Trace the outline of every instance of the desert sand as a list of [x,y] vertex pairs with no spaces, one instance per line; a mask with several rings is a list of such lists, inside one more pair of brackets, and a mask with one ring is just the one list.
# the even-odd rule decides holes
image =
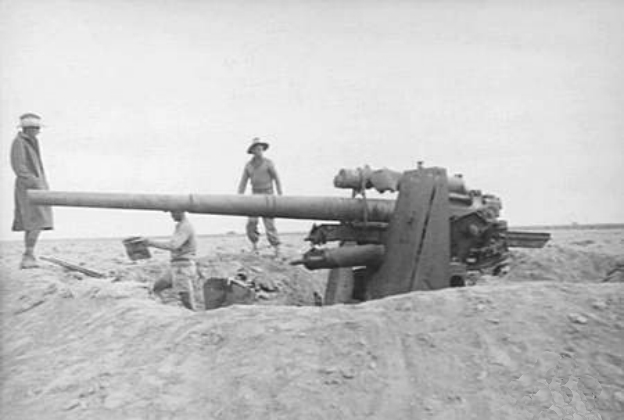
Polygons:
[[[200,270],[207,277],[229,277],[241,272],[264,286],[254,303],[196,312],[164,304],[150,293],[150,285],[167,266],[167,252],[154,251],[152,260],[131,263],[119,239],[46,240],[44,234],[38,255],[55,257],[105,273],[106,278],[94,278],[45,262],[34,270],[18,270],[22,245],[19,241],[0,243],[2,344],[0,419],[525,419],[529,418],[624,419],[624,272],[616,269],[624,260],[624,229],[553,229],[553,238],[544,249],[513,250],[509,272],[500,277],[476,276],[474,285],[431,292],[417,292],[354,305],[315,306],[323,292],[326,272],[311,272],[270,257],[268,247],[258,256],[248,253],[243,235],[205,236],[199,239]],[[284,259],[293,259],[307,247],[301,234],[285,235]]]

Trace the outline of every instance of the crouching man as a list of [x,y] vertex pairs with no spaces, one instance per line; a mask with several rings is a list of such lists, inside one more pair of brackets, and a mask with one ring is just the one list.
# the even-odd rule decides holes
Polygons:
[[195,263],[195,259],[197,244],[195,232],[193,227],[183,211],[171,211],[171,217],[176,223],[175,230],[170,240],[166,241],[160,241],[147,238],[142,239],[147,246],[167,250],[171,252],[170,269],[163,276],[156,281],[153,287],[153,292],[162,299],[161,292],[166,289],[172,288],[175,296],[184,307],[193,310],[197,308],[194,297],[194,287],[197,277],[197,268]]

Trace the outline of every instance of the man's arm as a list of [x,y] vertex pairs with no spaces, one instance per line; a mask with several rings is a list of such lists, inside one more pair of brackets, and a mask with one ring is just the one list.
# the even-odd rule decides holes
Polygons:
[[25,151],[22,145],[18,141],[14,141],[11,148],[11,166],[16,176],[25,180],[26,182],[26,187],[33,189],[40,188],[41,183],[38,177],[29,170],[26,164],[26,160]]
[[147,238],[145,240],[145,245],[152,247],[171,251],[178,249],[185,243],[191,233],[187,230],[182,228],[178,228],[174,233],[171,239],[167,241],[160,241]]
[[171,240],[167,241],[160,241],[152,239],[146,238],[145,237],[144,242],[147,246],[162,249],[171,251],[172,250],[176,249],[173,244]]
[[278,195],[282,195],[282,188],[280,179],[277,171],[272,161],[269,168],[269,169],[271,177],[275,183],[276,188]]
[[244,194],[249,177],[246,165],[243,170],[243,173],[240,180],[238,188],[238,194]]

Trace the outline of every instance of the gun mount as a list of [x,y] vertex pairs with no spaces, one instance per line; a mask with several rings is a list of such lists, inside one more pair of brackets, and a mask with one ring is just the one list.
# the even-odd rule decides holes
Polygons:
[[[304,197],[261,195],[178,195],[66,192],[31,190],[27,192],[32,203],[44,205],[170,211],[179,210],[193,213],[334,221],[339,223],[314,225],[306,239],[313,248],[292,264],[301,264],[310,269],[330,268],[325,298],[326,304],[367,300],[418,290],[429,290],[465,285],[467,273],[476,270],[497,273],[505,266],[510,247],[542,247],[551,238],[548,233],[508,231],[506,222],[498,218],[503,204],[497,197],[467,188],[461,175],[448,177],[444,168],[424,168],[419,162],[419,168],[401,173],[385,169],[373,170],[367,167],[354,170],[341,170],[334,180],[335,187],[352,189],[352,197]],[[399,192],[397,199],[371,199],[366,196],[366,189],[374,188],[380,192],[391,191]],[[329,242],[339,242],[339,247],[322,247]]]

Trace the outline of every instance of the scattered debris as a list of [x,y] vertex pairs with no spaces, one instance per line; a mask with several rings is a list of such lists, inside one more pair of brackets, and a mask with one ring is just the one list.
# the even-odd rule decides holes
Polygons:
[[596,300],[592,302],[592,306],[594,309],[603,310],[607,308],[608,304],[603,300]]
[[63,406],[63,410],[68,411],[69,411],[81,406],[81,402],[79,400],[75,399],[70,401],[67,404]]
[[37,299],[28,300],[19,308],[13,313],[17,314],[20,314],[28,311],[44,303],[46,299],[40,298],[35,298]]
[[576,313],[570,313],[569,315],[568,313],[568,318],[573,322],[579,324],[586,324],[588,323],[588,319],[584,316]]
[[262,275],[254,278],[252,282],[255,287],[268,292],[274,292],[278,289],[276,285],[270,277]]
[[595,241],[591,240],[584,240],[580,241],[575,241],[571,242],[571,244],[581,246],[586,246],[591,245],[595,243]]
[[256,297],[255,291],[245,283],[234,278],[217,278],[213,277],[208,279],[204,283],[204,304],[206,310],[214,309],[235,304],[252,304]]
[[315,306],[323,306],[323,297],[316,291],[314,291],[313,294],[314,302]]
[[607,274],[603,282],[624,282],[624,262],[620,262],[615,265]]

